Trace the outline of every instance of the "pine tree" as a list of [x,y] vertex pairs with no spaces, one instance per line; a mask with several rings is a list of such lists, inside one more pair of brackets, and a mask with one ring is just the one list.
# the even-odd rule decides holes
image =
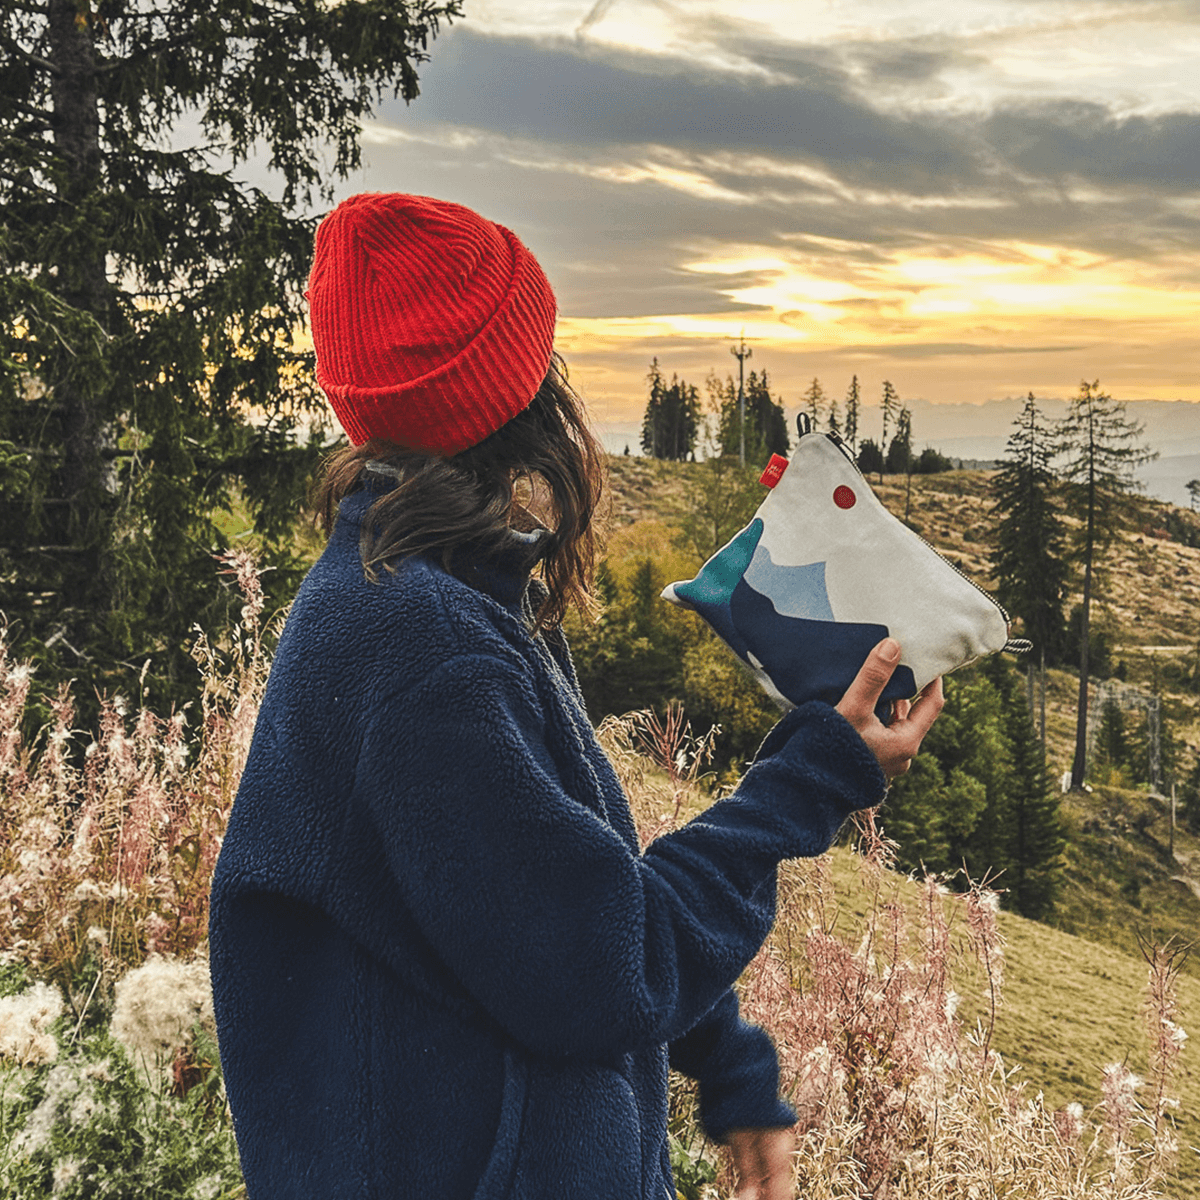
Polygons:
[[[156,5],[117,0],[0,0],[0,126],[5,158],[0,185],[0,435],[19,474],[0,489],[0,605],[17,628],[17,652],[34,656],[46,684],[71,674],[108,687],[149,656],[157,702],[185,697],[196,674],[184,648],[192,623],[215,621],[226,602],[209,554],[226,543],[213,513],[245,504],[276,568],[287,568],[295,511],[319,446],[299,453],[295,431],[318,399],[310,383],[311,357],[298,343],[316,203],[358,168],[362,120],[382,95],[417,96],[417,69],[442,21],[459,15],[459,0],[346,0],[335,5],[286,0],[267,5],[231,0],[166,0]],[[281,187],[278,199],[235,178],[234,170],[261,153]]]
[[[900,407],[900,401],[899,396],[890,381],[885,380],[883,384],[883,391],[881,401],[882,425],[882,435],[880,445],[881,452],[885,453],[888,446],[888,430],[891,419],[898,414]],[[882,482],[882,468],[880,474],[880,482]]]
[[1044,748],[1034,730],[1027,702],[1016,671],[1001,655],[992,655],[983,665],[983,673],[998,693],[1004,718],[1003,730],[1008,744],[1008,793],[1005,813],[1007,874],[1002,882],[1007,891],[1006,906],[1028,918],[1042,920],[1051,912],[1062,876],[1062,853],[1064,845],[1059,799],[1046,770]]
[[1050,427],[1043,421],[1034,396],[1031,391],[1008,439],[1004,461],[990,483],[997,541],[990,559],[997,578],[997,598],[1014,616],[1019,616],[1039,658],[1053,663],[1058,661],[1065,641],[1065,600],[1068,576],[1064,524],[1055,506],[1053,462],[1058,447]]
[[885,468],[888,473],[900,474],[910,471],[912,460],[911,440],[912,436],[911,411],[905,406],[901,406],[896,417],[896,431],[888,447],[885,462]]
[[998,875],[1009,908],[1036,919],[1049,914],[1061,874],[1062,839],[1058,798],[1049,785],[1041,748],[1034,734],[1017,672],[997,654],[975,668],[946,679],[946,705],[940,718],[928,734],[910,772],[894,781],[883,812],[884,829],[900,842],[899,862],[908,870],[950,871],[964,865],[973,879]]
[[621,583],[607,564],[597,580],[606,605],[597,623],[572,618],[571,634],[573,658],[590,717],[597,722],[604,716],[652,706],[662,708],[682,691],[683,631],[688,628],[684,614],[660,601],[660,592],[666,581],[654,560],[643,556],[630,563],[626,582]]
[[693,454],[700,428],[701,416],[698,390],[673,375],[670,386],[666,384],[656,358],[652,362],[648,378],[650,392],[643,420],[641,444],[644,452],[651,457],[676,461],[683,461]]
[[849,448],[851,456],[856,458],[858,451],[858,429],[860,409],[860,390],[857,375],[854,375],[847,391],[845,407],[844,440]]
[[840,436],[842,431],[838,404],[835,398],[829,398],[827,426],[828,431],[836,435]]
[[644,412],[641,435],[641,446],[644,454],[657,458],[656,449],[659,443],[659,431],[663,423],[662,412],[663,395],[665,391],[665,384],[657,357],[652,359],[647,378],[649,393],[646,408]]
[[818,378],[814,377],[811,383],[804,393],[804,407],[811,418],[811,428],[815,430],[819,429],[822,415],[828,403],[824,390]]
[[1200,834],[1200,757],[1197,757],[1182,784],[1179,793],[1179,820],[1194,833]]
[[1086,759],[1090,613],[1094,570],[1115,534],[1118,501],[1137,486],[1132,473],[1134,467],[1157,456],[1140,442],[1143,426],[1126,418],[1125,405],[1100,390],[1098,381],[1083,381],[1061,428],[1068,458],[1061,473],[1067,482],[1067,503],[1083,528],[1077,553],[1083,567],[1083,590],[1081,603],[1079,693],[1075,751],[1070,783],[1075,790],[1083,787]]
[[865,475],[874,472],[882,473],[884,466],[884,457],[879,448],[872,439],[864,439],[858,447],[856,462],[861,472]]
[[1042,420],[1032,391],[1008,441],[1005,460],[991,483],[997,539],[991,560],[997,579],[997,595],[1001,603],[1022,620],[1026,636],[1034,643],[1029,669],[1031,697],[1035,671],[1038,685],[1039,734],[1044,742],[1046,717],[1046,665],[1060,661],[1066,644],[1065,600],[1068,578],[1064,524],[1055,507],[1055,479],[1051,464],[1057,451],[1057,441],[1048,425]]
[[[948,872],[963,865],[989,801],[987,784],[981,777],[980,755],[987,757],[988,725],[975,701],[980,692],[978,681],[968,676],[955,676],[945,680],[946,700],[941,716],[928,733],[910,771],[893,781],[881,816],[887,834],[899,842],[898,863],[907,870]],[[974,857],[967,864],[973,875],[978,873]],[[975,846],[976,858],[981,849],[986,854],[988,848]]]
[[[771,393],[768,374],[765,370],[760,373],[752,371],[746,376],[744,389],[745,411],[745,440],[747,464],[764,461],[771,453],[786,455],[790,445],[783,405]],[[721,455],[739,455],[741,429],[739,425],[736,382],[730,377],[725,383],[710,378],[709,387],[719,406],[718,439]]]
[[918,474],[931,474],[949,471],[954,469],[952,461],[933,447],[926,446],[918,457],[915,464],[914,469]]
[[1130,748],[1124,713],[1115,698],[1109,696],[1102,705],[1093,748],[1093,762],[1095,766],[1106,768],[1111,772],[1126,770],[1130,767]]

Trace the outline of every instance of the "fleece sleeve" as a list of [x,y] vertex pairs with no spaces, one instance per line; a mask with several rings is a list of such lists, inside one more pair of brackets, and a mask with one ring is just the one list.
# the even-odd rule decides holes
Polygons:
[[851,809],[880,802],[884,777],[867,748],[838,713],[819,703],[789,714],[787,735],[749,770],[737,792],[637,856],[602,817],[568,793],[547,747],[544,714],[523,666],[499,657],[463,656],[444,663],[417,686],[380,704],[364,734],[354,789],[359,802],[369,806],[401,895],[429,944],[472,996],[514,1038],[536,1053],[602,1059],[672,1040],[693,1027],[719,1000],[763,943],[774,918],[775,866],[785,858],[822,853]]
[[797,1120],[793,1109],[779,1098],[779,1066],[775,1048],[765,1031],[740,1019],[737,995],[731,988],[692,1030],[669,1044],[670,1065],[699,1083],[701,1121],[709,1137],[718,1142],[726,1142],[729,1131],[736,1128],[788,1127]]

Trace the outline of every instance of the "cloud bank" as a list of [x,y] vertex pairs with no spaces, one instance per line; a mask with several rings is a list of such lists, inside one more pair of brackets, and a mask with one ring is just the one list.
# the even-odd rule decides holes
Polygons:
[[900,19],[894,6],[859,0],[838,7],[840,26],[822,4],[679,5],[604,0],[548,8],[538,19],[493,4],[437,39],[414,105],[385,104],[368,130],[364,187],[425,192],[459,200],[514,228],[542,259],[559,293],[563,340],[594,398],[614,409],[635,403],[651,353],[690,376],[728,368],[724,345],[743,328],[788,386],[825,373],[831,392],[859,365],[870,379],[891,371],[902,391],[947,402],[1045,389],[1068,395],[1084,374],[1136,395],[1200,399],[1200,359],[1190,336],[1200,312],[1200,90],[1190,83],[1193,50],[1200,51],[1200,6],[1187,2],[1094,3],[1082,0],[915,2]]

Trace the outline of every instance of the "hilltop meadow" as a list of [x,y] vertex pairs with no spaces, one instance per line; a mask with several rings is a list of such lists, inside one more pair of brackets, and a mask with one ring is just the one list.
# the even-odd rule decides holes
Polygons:
[[[1066,834],[1064,885],[1050,920],[1054,926],[1136,955],[1138,931],[1192,940],[1200,928],[1200,839],[1179,821],[1172,836],[1170,797],[1128,786],[1119,773],[1103,770],[1089,773],[1090,793],[1062,796],[1062,814]],[[1128,499],[1112,549],[1104,561],[1093,618],[1109,669],[1129,684],[1162,696],[1163,720],[1175,758],[1174,774],[1180,784],[1200,755],[1200,515],[1134,495]],[[689,504],[689,482],[700,466],[627,456],[610,457],[609,557],[628,574],[631,564],[651,556],[672,579],[691,576],[701,559],[677,532]],[[986,590],[994,584],[989,557],[994,526],[987,471],[952,471],[936,475],[871,477],[872,486],[890,510],[902,516],[907,501],[911,527]],[[1079,676],[1067,668],[1047,672],[1046,745],[1048,771],[1055,781],[1071,768]],[[1185,967],[1200,979],[1199,955]],[[1175,539],[1167,527],[1183,533],[1192,546]]]
[[[1111,1061],[1129,1061],[1139,1073],[1146,1069],[1143,1000],[1146,971],[1140,948],[1148,940],[1191,944],[1200,929],[1200,838],[1182,822],[1172,827],[1170,797],[1130,785],[1117,771],[1092,772],[1089,792],[1063,794],[1060,811],[1064,840],[1060,881],[1053,908],[1040,923],[1003,911],[998,920],[1008,944],[1004,1008],[992,1043],[1008,1062],[1020,1065],[1019,1078],[1053,1105],[1099,1101],[1103,1067]],[[1102,573],[1093,620],[1107,651],[1107,667],[1129,683],[1160,695],[1179,779],[1194,766],[1200,745],[1200,530],[1196,515],[1137,495],[1129,497]],[[651,556],[671,579],[689,577],[701,559],[677,531],[694,500],[697,465],[618,455],[610,459],[611,497],[609,554],[618,571]],[[989,559],[994,524],[986,470],[870,478],[879,497],[898,516],[908,509],[910,526],[985,589],[994,583]],[[1189,1040],[1180,1059],[1180,1178],[1166,1194],[1182,1197],[1200,1194],[1200,1054]],[[1048,772],[1055,781],[1069,770],[1073,756],[1078,678],[1070,669],[1050,669],[1046,682],[1046,752]],[[1183,962],[1179,1000],[1185,1029],[1200,1011],[1200,955]],[[865,910],[851,879],[854,869],[845,851],[836,851],[834,873],[846,885],[842,910],[862,919]],[[918,885],[896,882],[910,907],[917,903]],[[879,816],[885,834],[889,818],[886,803]]]
[[[1111,763],[1089,793],[1062,797],[1063,847],[1053,904],[1039,922],[1008,912],[1004,878],[969,881],[951,871],[930,879],[894,869],[887,804],[824,858],[790,865],[781,875],[780,922],[741,984],[745,1011],[771,1031],[781,1052],[784,1088],[800,1114],[797,1185],[806,1200],[1009,1197],[1200,1198],[1200,1056],[1187,1034],[1200,1011],[1200,972],[1178,950],[1199,925],[1200,841],[1182,825],[1171,834],[1170,805]],[[70,692],[40,697],[29,669],[6,657],[0,705],[0,1079],[0,1198],[135,1196],[220,1200],[244,1198],[221,1081],[204,957],[208,880],[239,778],[281,614],[269,613],[249,550],[224,555],[224,570],[242,595],[241,618],[231,629],[200,632],[191,650],[205,683],[200,711],[159,717],[115,696],[104,703],[96,735],[75,731]],[[625,783],[644,842],[704,809],[717,790],[731,786],[773,710],[751,679],[684,613],[657,600],[662,582],[691,575],[702,560],[703,532],[689,518],[702,465],[613,458],[602,593],[610,603],[596,624],[571,626],[592,715]],[[1126,512],[1101,595],[1110,665],[1132,683],[1162,691],[1177,773],[1188,769],[1199,743],[1195,626],[1198,550],[1171,538],[1191,515],[1134,499]],[[989,519],[985,473],[954,472],[912,479],[908,518],[930,542],[987,586]],[[689,1085],[672,1079],[672,1155],[683,1200],[727,1200],[733,1191],[727,1163],[703,1137]],[[1070,761],[1074,676],[1055,669],[1047,687],[1047,761],[1056,777]],[[888,477],[878,489],[886,503],[903,510],[906,481]],[[297,529],[296,552],[310,559],[319,549],[307,529]],[[752,507],[763,494],[756,483],[739,494]],[[41,734],[30,735],[38,713],[51,714]],[[646,698],[645,678],[663,685]]]

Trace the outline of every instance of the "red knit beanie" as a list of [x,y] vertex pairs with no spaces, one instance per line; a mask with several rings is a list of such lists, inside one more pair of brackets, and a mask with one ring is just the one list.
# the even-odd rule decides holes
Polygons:
[[376,437],[449,456],[481,441],[526,408],[546,374],[551,356],[556,313],[554,293],[534,257],[510,231],[457,204],[412,195],[371,193],[354,196],[337,206],[319,225],[307,295],[317,361],[316,376],[352,444]]

